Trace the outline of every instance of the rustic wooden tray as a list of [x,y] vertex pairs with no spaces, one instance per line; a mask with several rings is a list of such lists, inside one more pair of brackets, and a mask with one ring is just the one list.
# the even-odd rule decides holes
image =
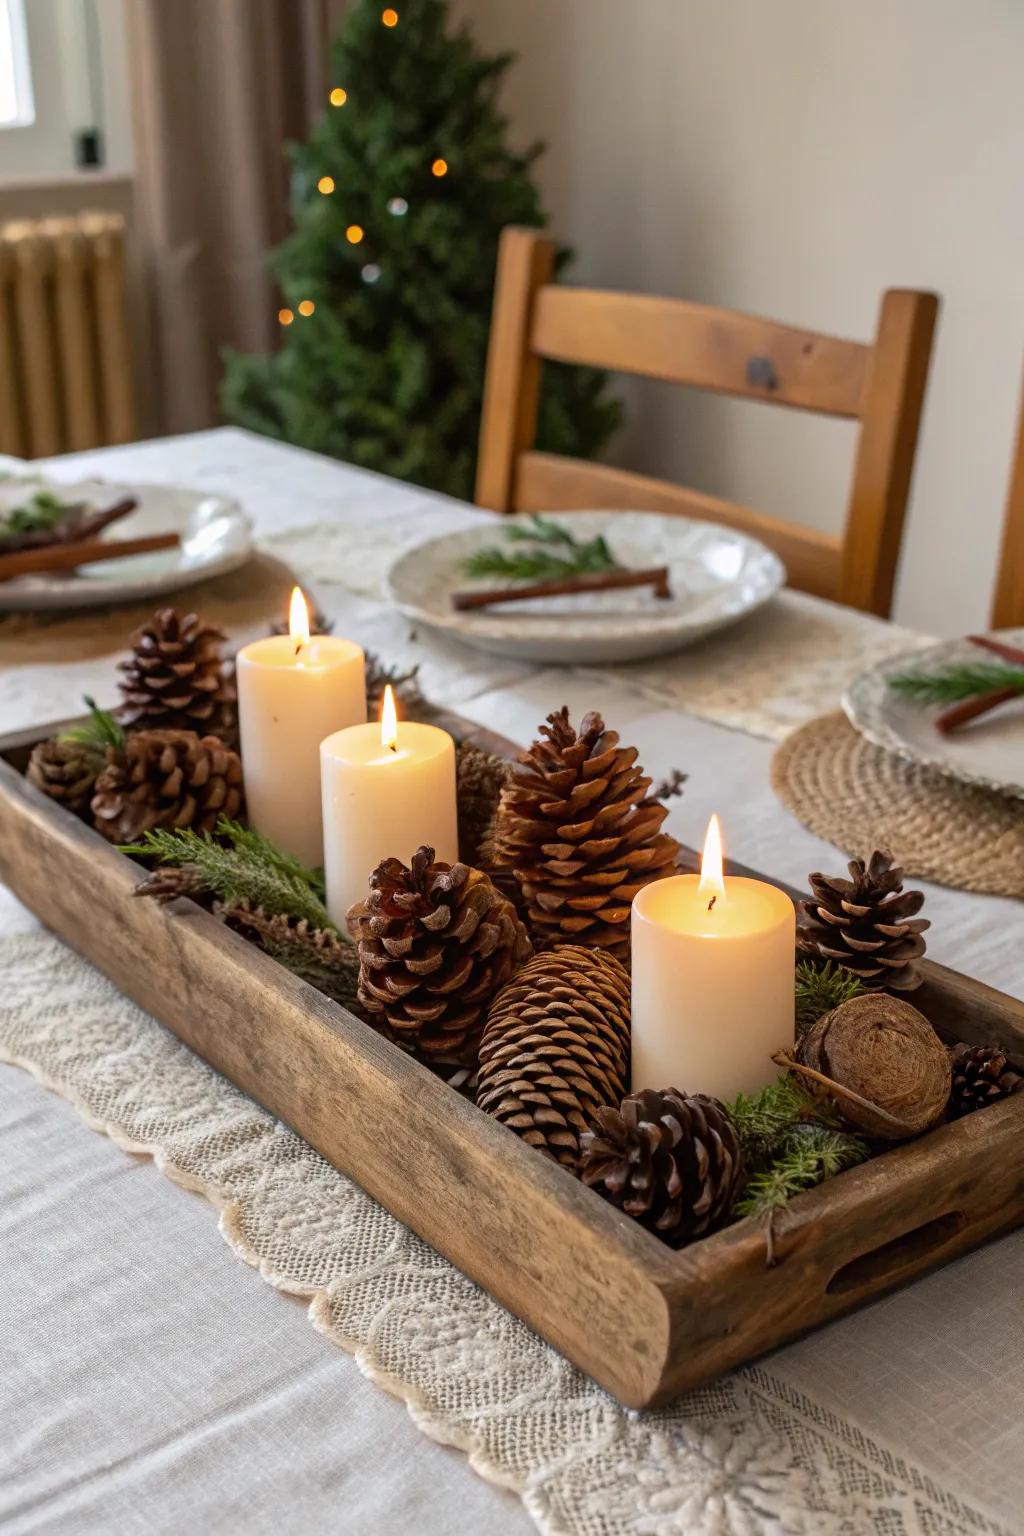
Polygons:
[[[38,917],[213,1066],[303,1136],[321,1153],[626,1405],[652,1406],[872,1299],[1024,1222],[1024,1095],[1005,1100],[878,1157],[795,1200],[777,1226],[775,1267],[767,1268],[764,1232],[748,1220],[675,1253],[344,1010],[186,899],[166,908],[129,898],[143,871],[84,824],[36,791],[22,776],[32,745],[61,726],[0,738],[0,876]],[[945,1038],[1024,1045],[1024,1004],[937,964],[927,963],[927,981],[915,999]],[[458,718],[431,711],[454,734],[494,750],[511,748]]]

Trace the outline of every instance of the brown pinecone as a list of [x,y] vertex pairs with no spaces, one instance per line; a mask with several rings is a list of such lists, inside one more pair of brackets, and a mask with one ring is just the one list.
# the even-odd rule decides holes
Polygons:
[[132,635],[132,655],[118,666],[125,675],[120,684],[123,701],[116,715],[124,726],[138,730],[169,729],[193,731],[200,735],[211,734],[233,746],[237,739],[236,693],[229,666],[223,662],[221,651],[224,634],[192,612],[183,616],[171,607],[158,611]]
[[660,831],[668,810],[647,796],[651,781],[636,764],[637,749],[619,746],[619,734],[606,730],[600,713],[586,714],[577,735],[566,708],[549,715],[538,740],[520,759],[511,784],[503,793],[497,828],[497,861],[515,872],[525,899],[536,942],[574,942],[608,951],[622,958],[628,954],[630,903],[644,885],[671,873],[680,848],[675,839]]
[[619,1102],[626,1089],[630,1039],[630,979],[623,965],[612,954],[579,946],[559,945],[530,959],[493,1001],[480,1047],[480,1069],[476,1104],[518,1133],[530,1145],[573,1170],[579,1161],[580,1139],[601,1106]]
[[371,876],[369,896],[349,909],[347,927],[360,946],[359,1000],[372,1021],[400,1045],[429,1059],[438,1055],[474,1063],[485,1012],[492,997],[530,952],[529,938],[511,903],[500,894],[486,875],[461,863],[434,862],[434,849],[421,846],[408,867],[395,857],[383,861]]
[[76,814],[83,814],[88,808],[97,776],[104,763],[104,755],[102,751],[83,743],[61,738],[54,738],[40,743],[33,749],[27,771],[27,777],[38,789]]
[[948,1112],[950,1118],[954,1119],[1024,1090],[1024,1061],[1014,1060],[997,1044],[975,1047],[963,1043],[950,1049],[952,1084]]
[[927,947],[921,935],[931,922],[914,917],[924,903],[924,893],[902,890],[903,870],[893,867],[892,855],[886,851],[875,851],[868,862],[853,860],[848,866],[851,879],[831,878],[815,872],[809,878],[814,897],[800,903],[805,920],[798,929],[798,947],[805,952],[841,964],[868,987],[905,991],[918,987],[923,979],[917,964]]
[[716,1099],[702,1095],[687,1096],[673,1088],[661,1092],[646,1090],[625,1097],[619,1110],[608,1105],[596,1111],[596,1126],[582,1137],[581,1180],[672,1246],[679,1247],[714,1230],[728,1214],[743,1177],[743,1159],[738,1133],[725,1107]]
[[96,826],[108,840],[118,844],[135,842],[147,832],[159,828],[191,828],[198,833],[213,833],[220,814],[237,818],[243,802],[242,771],[238,755],[217,738],[174,729],[130,732],[121,751],[110,749],[107,762],[97,779],[91,807]]
[[511,781],[514,767],[509,760],[483,750],[467,742],[458,746],[456,773],[457,777],[458,833],[460,856],[477,867],[486,869],[496,863],[496,819],[502,791]]

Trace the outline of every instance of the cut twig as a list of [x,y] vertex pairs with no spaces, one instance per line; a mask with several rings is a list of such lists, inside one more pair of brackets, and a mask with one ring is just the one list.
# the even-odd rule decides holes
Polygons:
[[667,566],[634,571],[611,571],[511,587],[501,587],[477,592],[457,591],[452,594],[452,606],[458,611],[474,610],[505,603],[534,600],[554,596],[652,586],[656,597],[663,600],[671,597]]
[[62,543],[0,556],[0,583],[27,574],[63,571],[94,563],[175,547],[180,544],[180,534],[170,532],[123,540],[106,540],[95,538]]
[[902,1135],[906,1134],[907,1127],[905,1123],[885,1109],[813,1068],[803,1065],[781,1050],[771,1057],[775,1063],[812,1080],[825,1087],[830,1094],[851,1102],[877,1116]]

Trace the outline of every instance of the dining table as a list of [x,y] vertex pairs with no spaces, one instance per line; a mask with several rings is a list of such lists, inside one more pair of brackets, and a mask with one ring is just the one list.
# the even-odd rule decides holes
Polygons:
[[[1024,1232],[1012,1233],[658,1411],[625,1410],[278,1124],[186,1051],[0,887],[0,1531],[5,1536],[212,1532],[306,1536],[333,1533],[512,1536],[536,1527],[550,1536],[784,1536],[949,1536],[1024,1532]],[[844,684],[863,662],[922,642],[888,622],[786,590],[755,615],[691,648],[646,664],[565,667],[485,654],[409,622],[387,599],[386,572],[397,554],[432,534],[474,526],[491,514],[432,492],[229,427],[32,463],[53,479],[173,484],[236,498],[252,523],[256,552],[247,567],[172,599],[207,614],[239,644],[266,632],[297,579],[343,634],[416,676],[426,698],[525,746],[551,709],[599,710],[656,779],[686,774],[665,826],[685,845],[698,845],[712,812],[721,818],[728,855],[801,889],[812,870],[842,874],[848,855],[810,834],[774,797],[769,768],[777,743],[805,720],[837,708]],[[112,706],[134,611],[109,608],[0,617],[0,733],[78,714],[84,694]],[[1024,916],[1019,902],[926,884],[930,955],[1024,999]]]

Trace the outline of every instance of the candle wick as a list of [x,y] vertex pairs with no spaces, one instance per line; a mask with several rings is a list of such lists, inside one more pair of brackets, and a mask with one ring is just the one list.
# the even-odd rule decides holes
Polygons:
[[301,638],[296,641],[294,654],[296,658],[298,658],[303,648],[304,642]]
[[389,750],[393,753],[397,753],[398,750],[396,741],[393,741],[388,744],[389,746]]
[[717,894],[711,896],[711,898],[708,904],[707,911],[711,912],[714,907],[717,900]]

